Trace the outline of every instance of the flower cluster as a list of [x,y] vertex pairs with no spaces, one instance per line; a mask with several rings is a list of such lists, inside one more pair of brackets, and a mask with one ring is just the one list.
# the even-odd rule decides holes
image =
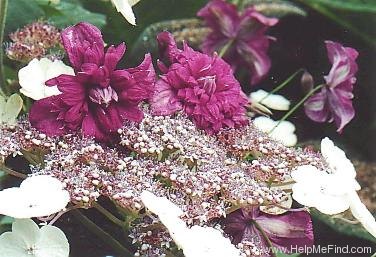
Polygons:
[[138,108],[138,104],[142,101],[149,98],[154,84],[155,74],[152,64],[150,55],[145,56],[145,60],[136,68],[116,70],[116,66],[125,52],[125,45],[111,46],[104,53],[104,44],[101,33],[97,27],[87,23],[80,23],[61,32],[63,44],[75,73],[75,76],[64,74],[46,81],[47,86],[57,86],[61,94],[42,99],[34,103],[30,111],[30,121],[32,125],[48,135],[62,135],[74,131],[81,130],[84,135],[91,136],[103,141],[110,141],[113,133],[120,128],[125,120],[139,121],[143,118],[143,114]]
[[60,59],[64,56],[61,50],[62,46],[60,35],[60,31],[55,27],[47,23],[42,21],[38,21],[27,25],[23,28],[9,35],[10,39],[14,42],[8,44],[5,51],[7,55],[10,59],[15,60],[22,62],[27,62],[35,58],[39,58],[47,56],[51,59]]
[[[144,206],[141,195],[144,190],[151,192],[157,196],[166,197],[180,208],[183,213],[182,217],[189,225],[214,226],[215,219],[222,218],[233,209],[255,205],[268,205],[281,204],[288,196],[276,185],[289,179],[289,172],[300,165],[310,164],[320,168],[326,165],[319,155],[309,150],[296,150],[288,148],[273,140],[250,124],[244,128],[222,131],[218,137],[209,135],[200,130],[182,113],[172,116],[151,116],[145,108],[145,117],[141,123],[129,123],[117,131],[121,139],[119,148],[109,148],[77,134],[66,135],[62,137],[49,137],[30,127],[26,121],[14,128],[2,127],[1,150],[3,158],[22,149],[29,150],[37,148],[46,153],[43,167],[34,167],[35,172],[40,175],[52,175],[64,183],[66,189],[70,194],[72,204],[89,207],[102,195],[114,200],[118,205],[134,213],[140,212]],[[139,254],[143,256],[160,256],[172,241],[167,231],[162,227],[154,226],[160,221],[145,217],[134,225],[130,235],[140,245]],[[243,244],[238,248],[248,256],[253,256],[250,249],[257,246]],[[247,161],[250,154],[254,155],[254,161]],[[268,187],[266,181],[272,181],[272,187]],[[10,150],[10,142],[14,142]]]
[[178,49],[176,43],[169,32],[163,32],[158,35],[158,40],[162,54],[168,61],[171,65],[167,68],[164,64],[159,64],[163,74],[156,84],[156,91],[151,101],[153,113],[157,115],[170,115],[182,109],[189,116],[198,127],[205,130],[210,133],[218,132],[222,127],[238,127],[246,124],[247,120],[245,114],[245,106],[248,100],[242,91],[239,83],[234,77],[230,66],[220,58],[216,56],[212,57],[193,50],[186,43],[183,50]]

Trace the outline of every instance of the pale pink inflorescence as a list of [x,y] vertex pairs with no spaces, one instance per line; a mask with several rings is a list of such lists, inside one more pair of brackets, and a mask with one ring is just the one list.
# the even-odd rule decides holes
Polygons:
[[[277,187],[268,187],[266,183],[271,179],[276,183],[290,180],[289,173],[294,167],[308,163],[322,169],[325,165],[320,156],[311,150],[291,149],[271,139],[265,134],[257,130],[251,123],[245,128],[224,130],[217,136],[209,135],[198,129],[182,112],[172,116],[151,116],[145,107],[145,119],[139,124],[129,122],[117,131],[121,139],[119,148],[110,148],[77,134],[71,134],[60,137],[49,137],[35,130],[26,121],[21,121],[18,126],[11,128],[3,126],[0,130],[0,157],[4,159],[11,154],[23,150],[38,149],[46,153],[43,167],[34,166],[33,170],[40,174],[50,174],[62,181],[69,192],[73,203],[88,208],[101,196],[110,198],[120,206],[137,215],[144,207],[139,196],[145,190],[152,192],[158,196],[165,196],[180,207],[184,212],[183,218],[189,225],[214,226],[216,220],[225,216],[230,210],[251,205],[265,205],[281,203],[287,195]],[[162,256],[169,247],[173,247],[171,238],[156,216],[140,215],[140,221],[133,225],[129,236],[139,245],[138,256]],[[244,256],[255,256],[258,250],[257,242],[242,242],[238,247],[243,250]],[[245,159],[251,154],[256,160],[251,161]]]

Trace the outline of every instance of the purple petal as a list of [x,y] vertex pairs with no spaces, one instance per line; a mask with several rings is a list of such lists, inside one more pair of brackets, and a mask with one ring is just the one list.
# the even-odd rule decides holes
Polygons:
[[164,78],[160,78],[156,83],[156,87],[154,95],[150,101],[152,112],[155,115],[170,115],[176,112],[177,111],[182,109],[182,104],[177,97],[176,92],[174,92],[173,88],[166,82]]
[[96,121],[91,113],[88,113],[86,117],[83,119],[82,126],[82,131],[83,135],[90,137],[93,137],[100,141],[107,141],[108,137],[107,135],[103,133],[99,127],[97,126]]
[[327,89],[324,87],[321,91],[315,94],[309,98],[307,100],[304,104],[304,109],[307,116],[314,121],[319,122],[325,122],[329,119],[330,115],[330,112],[329,107],[327,104]]
[[311,218],[308,212],[304,211],[300,211],[298,212],[289,212],[285,214],[281,215],[273,215],[265,214],[260,212],[260,216],[255,219],[257,223],[267,235],[272,243],[276,246],[289,250],[293,247],[311,247],[314,242],[314,237],[312,223]]
[[112,46],[109,47],[106,52],[104,62],[104,66],[111,72],[115,69],[119,61],[120,61],[124,54],[126,49],[124,42],[116,47]]
[[118,104],[117,107],[120,117],[121,115],[122,120],[128,120],[139,123],[140,122],[141,122],[144,116],[144,113],[140,110],[138,106],[126,104]]
[[64,47],[68,55],[70,61],[72,65],[75,70],[79,70],[81,66],[84,61],[85,52],[88,48],[92,48],[95,44],[94,50],[95,48],[97,52],[103,56],[104,44],[100,30],[95,26],[85,22],[82,22],[75,25],[67,28],[62,31],[61,35]]
[[53,96],[36,101],[31,108],[29,114],[29,120],[32,126],[49,136],[55,136],[62,135],[67,132],[64,125],[63,121],[58,118],[59,113],[54,111],[56,108],[57,102],[59,102],[59,96]]
[[226,2],[222,0],[212,0],[203,8],[196,15],[204,19],[207,26],[211,28],[213,34],[221,35],[226,38],[235,37],[237,32],[238,22],[239,24],[239,18],[236,5]]
[[342,88],[337,86],[335,89],[329,88],[328,99],[328,103],[331,108],[332,116],[337,127],[337,132],[342,132],[343,128],[353,119],[355,115],[355,111],[352,104],[352,98],[353,98],[352,94],[345,90],[342,90]]
[[63,93],[60,96],[61,98],[66,104],[71,105],[76,105],[81,103],[82,104],[85,100],[85,95],[86,91],[84,86],[78,81],[77,77],[64,74],[49,80],[45,82],[47,86],[48,85],[51,86],[57,85],[58,89]]
[[162,32],[157,35],[157,39],[159,48],[159,50],[161,57],[166,59],[171,63],[173,63],[181,52],[177,47],[176,43],[171,33],[167,32]]

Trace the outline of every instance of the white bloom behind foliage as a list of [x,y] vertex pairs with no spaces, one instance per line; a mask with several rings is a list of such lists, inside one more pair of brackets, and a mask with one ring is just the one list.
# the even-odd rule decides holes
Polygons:
[[33,176],[26,179],[21,183],[20,187],[16,187],[5,189],[0,192],[0,214],[16,218],[27,218],[48,216],[63,210],[70,201],[69,193],[63,189],[62,183],[57,179],[47,175],[41,175],[39,176]]
[[269,94],[269,93],[261,89],[260,90],[253,92],[250,94],[250,98],[251,102],[256,102],[274,110],[285,111],[289,110],[290,106],[290,101],[284,97],[280,95],[273,94]]
[[132,5],[133,6],[139,2],[141,0],[111,0],[118,12],[120,12],[129,23],[133,25],[136,25],[136,18],[132,9]]
[[262,116],[261,116],[254,119],[253,122],[256,127],[262,131],[269,134],[269,136],[276,140],[281,142],[282,143],[286,146],[295,146],[298,140],[296,134],[294,133],[296,129],[294,124],[288,121],[282,121],[277,127],[278,121],[275,121],[270,118]]
[[144,191],[141,196],[141,198],[145,206],[152,212],[157,215],[161,221],[168,230],[171,236],[179,248],[183,250],[185,257],[237,257],[241,256],[239,250],[231,243],[229,239],[224,237],[220,231],[211,227],[207,227],[193,226],[192,228],[188,228],[186,224],[180,217],[183,213],[181,209],[164,197],[158,197],[148,191]]
[[313,166],[309,165],[300,166],[296,170],[292,171],[291,176],[296,183],[292,187],[294,199],[301,204],[309,207],[313,207],[326,214],[331,215],[340,213],[350,209],[354,217],[363,225],[366,230],[376,238],[376,220],[361,201],[356,191],[360,190],[360,186],[356,180],[356,172],[354,166],[341,149],[335,146],[330,139],[326,138],[322,140],[321,147],[322,154],[329,166],[329,170],[325,171],[320,170]]
[[0,257],[69,257],[69,244],[65,235],[59,228],[48,225],[39,228],[37,224],[30,219],[23,219],[17,220],[12,224],[12,232],[5,232],[0,237]]
[[35,100],[39,100],[50,96],[57,95],[61,93],[56,86],[46,86],[45,83],[48,80],[58,76],[62,74],[74,75],[74,70],[69,66],[65,65],[62,61],[58,60],[53,61],[47,58],[41,58],[40,60],[36,59],[31,60],[28,65],[19,70],[18,77],[20,86],[21,86],[20,92],[25,95]]

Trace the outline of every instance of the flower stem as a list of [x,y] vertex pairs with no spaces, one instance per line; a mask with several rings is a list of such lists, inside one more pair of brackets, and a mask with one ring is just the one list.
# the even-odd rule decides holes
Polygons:
[[321,84],[314,88],[303,98],[291,109],[285,114],[273,128],[269,133],[270,134],[284,121],[292,114],[311,96],[317,91],[323,87],[324,87],[325,84]]
[[124,227],[125,223],[116,217],[106,209],[99,204],[100,203],[94,202],[93,205],[93,207],[105,216],[106,216],[106,218],[115,224],[121,227]]
[[226,46],[225,44],[218,55],[219,57],[223,58],[223,57],[231,46],[233,44],[234,40],[235,39],[231,39],[230,41],[226,43]]
[[254,226],[255,224],[255,228],[256,226],[257,230],[259,230],[263,237],[266,241],[270,249],[270,256],[275,257],[276,257],[276,255],[272,249],[273,248],[273,244],[270,240],[268,236],[267,236],[265,232],[259,224],[254,220],[253,220],[251,221]]
[[279,85],[276,87],[271,91],[263,98],[259,101],[259,103],[263,103],[261,102],[266,99],[266,98],[272,94],[276,93],[277,92],[283,88],[295,78],[300,72],[304,71],[305,70],[301,68],[298,70],[289,77]]
[[27,175],[21,173],[13,170],[4,165],[0,165],[0,170],[3,171],[8,174],[19,178],[23,179],[27,178]]
[[7,11],[8,5],[8,0],[0,0],[0,94],[5,96],[4,91],[7,93],[5,76],[3,59],[4,59],[3,47],[4,34],[6,18]]
[[113,237],[98,226],[92,221],[84,215],[78,210],[72,210],[71,212],[74,217],[86,227],[94,234],[100,238],[117,252],[120,256],[125,257],[133,257],[134,255],[120,243],[120,242],[113,238]]

